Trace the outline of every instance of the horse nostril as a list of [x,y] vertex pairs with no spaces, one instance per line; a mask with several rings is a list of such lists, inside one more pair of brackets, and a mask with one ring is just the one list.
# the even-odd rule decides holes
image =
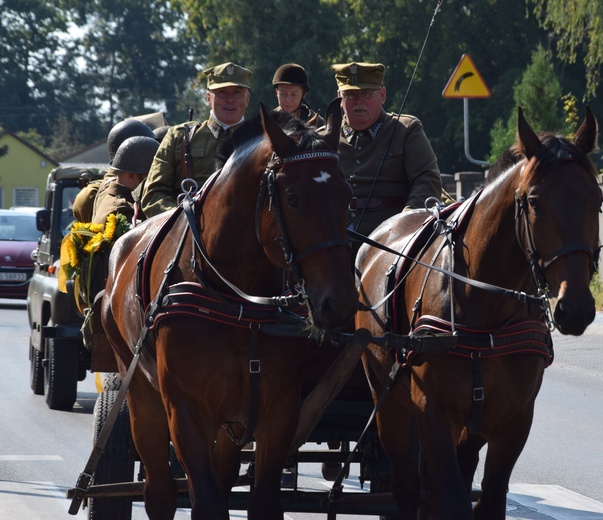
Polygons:
[[575,306],[575,301],[573,307],[564,297],[558,300],[554,310],[554,320],[557,325],[560,332],[565,335],[581,335],[589,324],[594,320],[595,316],[594,301],[592,305]]

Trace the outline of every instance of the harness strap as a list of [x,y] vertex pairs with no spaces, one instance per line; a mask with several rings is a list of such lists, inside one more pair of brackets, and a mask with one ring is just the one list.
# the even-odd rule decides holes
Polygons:
[[471,279],[454,272],[428,264],[390,248],[363,235],[352,230],[348,229],[348,234],[352,239],[361,241],[389,253],[406,258],[414,263],[449,276],[468,285],[488,291],[501,296],[511,297],[522,302],[534,302],[542,305],[542,297],[527,294],[522,291],[517,291],[500,287],[495,285],[480,281]]
[[238,446],[244,445],[252,441],[255,428],[257,423],[259,406],[259,394],[261,366],[259,356],[259,340],[258,342],[259,327],[251,327],[251,334],[249,368],[249,395],[248,404],[247,423],[243,438],[235,441]]
[[204,260],[207,264],[221,280],[227,286],[240,297],[248,301],[264,305],[273,305],[279,307],[286,307],[300,303],[301,294],[282,296],[265,297],[248,295],[230,282],[224,277],[210,261],[201,240],[200,235],[195,222],[195,217],[193,207],[189,198],[185,197],[182,203],[182,207],[188,220],[189,226],[194,243]]
[[194,178],[194,170],[193,159],[190,147],[191,140],[196,130],[201,125],[196,124],[191,127],[187,124],[184,124],[184,130],[182,151],[181,162],[182,178],[186,179],[189,178]]
[[71,504],[68,511],[69,515],[77,515],[82,502],[90,488],[90,483],[98,464],[120,411],[121,406],[124,401],[127,390],[129,386],[140,357],[147,331],[146,327],[142,326],[141,333],[133,357],[114,402],[103,425],[84,469],[80,474],[76,483]]
[[480,357],[481,357],[479,352],[472,356],[473,389],[472,392],[472,402],[471,415],[469,425],[469,432],[475,434],[480,432],[483,414],[484,389],[481,382]]

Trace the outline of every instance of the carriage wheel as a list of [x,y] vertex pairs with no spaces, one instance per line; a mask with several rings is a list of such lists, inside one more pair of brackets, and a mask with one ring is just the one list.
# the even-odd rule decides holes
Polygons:
[[79,340],[68,339],[48,338],[46,344],[46,358],[44,362],[44,388],[46,396],[46,402],[50,409],[57,410],[71,410],[76,400],[79,364]]
[[120,374],[117,372],[102,373],[102,383],[103,391],[110,391],[114,390],[116,391],[120,389],[122,384],[122,380]]
[[30,363],[30,387],[35,395],[44,395],[44,377],[43,354],[30,343],[30,351],[29,355]]
[[[123,401],[118,416],[93,476],[92,484],[103,484],[121,482],[132,482],[134,478],[134,470],[136,454],[131,434],[127,401]],[[131,520],[133,497],[114,497],[92,498],[88,499],[88,519],[93,520]],[[94,444],[97,439],[112,407],[118,392],[111,390],[102,392],[97,399],[94,412]]]

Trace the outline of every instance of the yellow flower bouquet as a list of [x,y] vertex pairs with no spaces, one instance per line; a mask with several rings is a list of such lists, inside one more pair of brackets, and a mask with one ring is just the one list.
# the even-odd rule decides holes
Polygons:
[[[91,223],[74,222],[68,235],[63,238],[61,260],[61,270],[66,279],[79,278],[80,293],[84,298],[85,304],[90,308],[96,292],[104,287],[106,258],[102,267],[97,260],[106,257],[112,246],[117,239],[131,228],[125,215],[119,214],[109,214],[104,225]],[[103,272],[95,273],[96,269]]]

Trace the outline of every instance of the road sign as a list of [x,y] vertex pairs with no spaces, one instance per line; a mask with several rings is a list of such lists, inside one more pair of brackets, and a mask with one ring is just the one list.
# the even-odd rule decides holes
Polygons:
[[468,54],[463,54],[460,61],[442,93],[443,98],[487,98],[491,96],[491,92],[484,81],[473,62]]

